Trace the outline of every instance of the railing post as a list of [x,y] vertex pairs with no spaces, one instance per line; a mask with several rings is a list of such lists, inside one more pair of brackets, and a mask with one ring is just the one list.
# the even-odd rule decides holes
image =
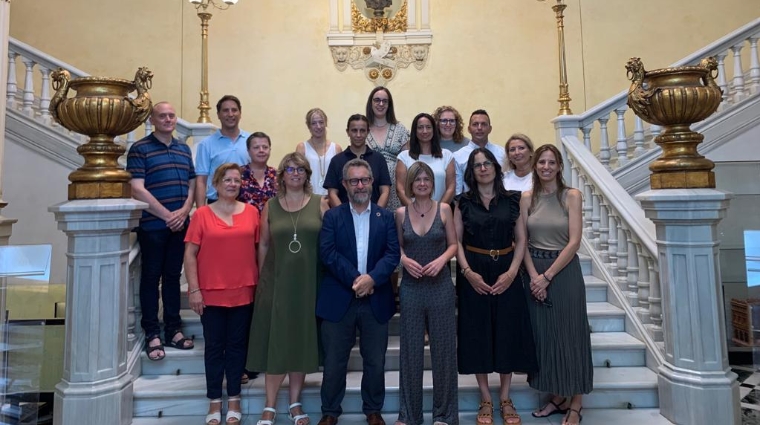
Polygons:
[[619,287],[624,291],[629,292],[627,277],[628,251],[629,244],[627,236],[624,230],[624,224],[621,216],[617,215],[617,261],[615,267],[616,267],[618,276],[617,281]]
[[617,140],[616,145],[618,168],[627,164],[628,162],[628,152],[627,137],[625,125],[625,113],[627,109],[626,105],[614,110],[617,116]]
[[609,221],[608,208],[606,204],[606,201],[600,193],[600,203],[599,246],[599,251],[600,257],[606,268],[609,263]]
[[133,378],[127,371],[128,287],[129,233],[138,223],[142,209],[148,207],[145,203],[129,199],[95,199],[70,201],[49,208],[55,215],[59,229],[66,233],[69,240],[67,253],[66,330],[62,379],[55,388],[54,420],[55,424],[99,423],[105,418],[112,418],[107,422],[117,425],[127,425],[132,422],[133,404]]
[[609,117],[605,117],[603,118],[599,118],[601,136],[600,141],[600,147],[599,156],[600,162],[604,165],[607,170],[611,170],[610,165],[609,165],[611,157],[607,124]]
[[35,63],[33,60],[23,57],[21,58],[25,66],[25,76],[23,94],[23,101],[22,112],[30,116],[34,117],[33,103],[34,105],[34,84],[33,75]]
[[585,147],[590,151],[591,151],[591,139],[590,134],[593,129],[594,125],[593,122],[591,122],[581,128],[583,135],[583,142]]
[[11,109],[16,108],[16,95],[18,87],[17,85],[16,68],[16,61],[17,53],[13,52],[8,52],[8,75],[6,99],[7,107]]
[[669,189],[650,191],[637,195],[647,217],[655,223],[658,249],[662,296],[665,361],[659,368],[659,381],[660,413],[672,422],[679,424],[741,424],[738,382],[728,363],[725,315],[720,282],[718,224],[726,213],[732,194],[711,189]]
[[593,241],[594,238],[592,221],[593,209],[593,198],[591,186],[588,176],[584,174],[581,176],[583,183],[583,206],[584,228],[584,233],[587,239]]
[[741,58],[741,52],[744,43],[743,41],[731,47],[734,57],[734,74],[733,78],[734,98],[734,103],[738,103],[745,98],[744,89],[744,73]]
[[626,283],[629,293],[634,294],[636,302],[635,307],[640,306],[639,299],[638,284],[639,276],[638,247],[634,240],[634,235],[630,230],[626,230],[627,247],[628,253],[626,273]]
[[638,316],[642,323],[647,324],[651,323],[650,304],[650,288],[651,284],[649,279],[650,275],[649,268],[649,261],[644,248],[637,239],[635,243],[637,254],[637,275],[638,279],[636,283],[639,307],[641,307],[638,311]]
[[44,66],[40,65],[39,70],[41,74],[41,91],[39,108],[40,114],[40,119],[46,124],[50,124],[52,118],[49,111],[49,107],[51,98],[50,91],[50,78],[51,70]]
[[751,83],[750,89],[752,94],[760,93],[760,57],[758,51],[758,41],[760,38],[760,34],[757,34],[750,37],[750,69],[749,76]]
[[607,240],[608,252],[608,257],[607,268],[613,278],[617,278],[618,275],[617,266],[618,238],[616,213],[612,207],[608,204],[607,210],[608,218],[608,236]]
[[726,78],[725,63],[725,59],[727,55],[727,52],[717,53],[716,57],[718,62],[718,79],[717,83],[720,88],[722,92],[722,100],[719,109],[721,111],[726,109],[729,105],[729,89],[728,84]]
[[646,152],[644,148],[644,144],[645,140],[643,122],[640,117],[636,116],[634,121],[635,125],[634,132],[634,144],[635,142],[634,156],[635,158],[641,156]]

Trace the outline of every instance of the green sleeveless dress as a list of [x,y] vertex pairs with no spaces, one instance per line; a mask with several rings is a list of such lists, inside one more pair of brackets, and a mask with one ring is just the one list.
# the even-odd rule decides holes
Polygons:
[[[293,372],[311,373],[318,370],[319,364],[317,326],[315,312],[317,288],[321,278],[318,240],[321,227],[320,196],[312,195],[311,199],[300,212],[289,213],[282,208],[277,197],[269,199],[269,228],[271,235],[270,244],[256,290],[254,310],[251,326],[246,369],[274,374]],[[292,245],[295,221],[297,229],[297,238],[301,243],[300,252],[293,253],[297,245]]]

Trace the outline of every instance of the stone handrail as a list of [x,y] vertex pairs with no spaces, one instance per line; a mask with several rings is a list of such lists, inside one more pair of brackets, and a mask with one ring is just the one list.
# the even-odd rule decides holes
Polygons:
[[566,161],[565,176],[567,184],[583,192],[583,245],[597,264],[602,276],[621,303],[637,332],[648,346],[659,364],[665,362],[661,344],[664,339],[662,327],[662,304],[659,277],[658,251],[655,239],[655,226],[644,214],[643,209],[581,142],[575,135],[561,135],[561,147]]
[[[595,155],[608,171],[616,171],[652,149],[658,149],[652,141],[661,131],[661,127],[643,122],[627,109],[627,89],[581,114],[572,116],[573,127],[587,149],[592,150],[592,145],[598,145]],[[707,46],[676,62],[671,66],[695,65],[704,57],[715,56],[718,61],[718,84],[723,91],[723,100],[718,111],[726,111],[754,94],[760,93],[760,57],[758,53],[758,40],[760,40],[760,17]],[[742,63],[741,51],[746,47],[750,48],[750,64],[747,70]],[[728,64],[726,59],[729,54],[734,55]],[[632,123],[633,133],[626,130]],[[727,74],[730,70],[733,76],[729,79]],[[610,131],[614,136],[613,140],[610,136]],[[557,145],[561,144],[558,138]]]
[[[10,37],[8,55],[9,63],[6,102],[9,110],[18,111],[31,117],[43,124],[57,129],[62,133],[70,136],[74,135],[84,141],[84,137],[70,132],[54,122],[48,110],[52,94],[51,90],[50,75],[55,69],[62,68],[68,70],[72,77],[83,77],[89,74],[18,40]],[[216,131],[216,127],[211,124],[201,124],[189,122],[179,117],[176,129],[176,136],[182,141],[188,143],[191,139],[202,138]],[[128,148],[139,137],[149,134],[152,130],[151,124],[147,121],[143,127],[130,133],[124,138],[116,139],[126,143]],[[18,60],[23,64],[23,83],[19,84],[17,80],[17,74]],[[39,81],[35,76],[35,69],[39,72]]]

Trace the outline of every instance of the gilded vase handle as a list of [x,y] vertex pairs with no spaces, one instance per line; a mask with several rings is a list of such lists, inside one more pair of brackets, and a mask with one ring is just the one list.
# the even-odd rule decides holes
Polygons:
[[648,108],[650,104],[650,99],[655,91],[651,90],[644,89],[644,80],[646,73],[641,59],[637,57],[632,57],[626,65],[627,77],[632,83],[629,89],[627,104],[636,114],[644,119],[649,117]]
[[707,69],[707,73],[703,80],[705,86],[713,88],[719,90],[722,96],[723,92],[722,89],[716,84],[715,80],[718,75],[718,64],[717,60],[714,56],[710,56],[701,60],[699,65]]
[[49,112],[56,122],[62,125],[62,123],[58,115],[57,109],[59,104],[67,97],[69,89],[69,84],[71,77],[70,72],[62,68],[59,68],[51,74],[52,86],[55,92],[50,101],[49,108]]
[[129,97],[125,98],[135,109],[136,117],[136,121],[140,123],[144,122],[148,117],[152,111],[152,102],[151,97],[148,91],[152,86],[153,73],[146,67],[140,67],[137,71],[133,82],[137,91],[137,95],[134,99]]

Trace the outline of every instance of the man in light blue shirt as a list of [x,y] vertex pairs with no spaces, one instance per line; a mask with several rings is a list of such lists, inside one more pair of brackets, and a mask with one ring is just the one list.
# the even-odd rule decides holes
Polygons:
[[[499,163],[503,165],[505,160],[505,148],[488,141],[489,134],[492,130],[488,113],[482,109],[478,109],[471,114],[468,129],[472,137],[471,141],[465,146],[454,153],[455,166],[456,170],[456,188],[455,193],[458,195],[468,190],[467,186],[464,182],[464,175],[470,154],[474,150],[478,148],[485,148],[492,152]],[[498,175],[497,178],[502,178]]]
[[220,165],[230,162],[243,166],[250,162],[250,157],[245,144],[250,133],[240,130],[239,125],[241,117],[241,103],[237,97],[230,95],[225,95],[216,104],[217,114],[221,125],[220,129],[200,142],[196,148],[196,156],[195,160],[196,178],[195,202],[197,208],[217,200],[217,193],[211,182],[212,177],[215,171]]

